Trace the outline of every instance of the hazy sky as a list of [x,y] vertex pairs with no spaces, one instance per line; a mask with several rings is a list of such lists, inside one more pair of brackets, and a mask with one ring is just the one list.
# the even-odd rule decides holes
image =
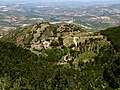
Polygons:
[[84,2],[95,1],[99,2],[100,1],[109,1],[107,2],[114,1],[120,1],[120,0],[0,0],[1,1],[80,1]]
[[12,2],[10,1],[15,2],[29,2],[27,3],[31,2],[33,3],[42,2],[59,2],[63,1],[61,2],[65,1],[63,2],[71,1],[76,2],[74,1],[87,2],[92,2],[90,3],[95,2],[99,3],[100,2],[101,4],[101,1],[103,5],[105,3],[103,2],[108,3],[112,3],[110,4],[114,3],[113,4],[115,3],[120,4],[120,0],[0,0],[1,1]]

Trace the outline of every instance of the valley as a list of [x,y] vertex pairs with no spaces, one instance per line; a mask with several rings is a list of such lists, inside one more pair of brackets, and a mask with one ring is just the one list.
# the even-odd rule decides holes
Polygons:
[[15,29],[16,27],[20,27],[35,23],[37,22],[46,21],[53,23],[75,23],[86,28],[91,29],[104,29],[113,26],[120,25],[120,10],[119,4],[101,5],[93,5],[87,6],[87,3],[83,3],[81,6],[81,2],[78,2],[77,4],[74,2],[70,2],[66,3],[62,2],[59,2],[59,5],[57,2],[53,2],[49,3],[49,4],[45,2],[33,3],[10,3],[4,2],[4,5],[2,2],[0,5],[0,26],[3,30],[7,31],[5,30]]

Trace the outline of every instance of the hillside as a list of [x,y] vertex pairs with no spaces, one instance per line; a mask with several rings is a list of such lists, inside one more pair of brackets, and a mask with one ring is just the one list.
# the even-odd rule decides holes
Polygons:
[[[19,29],[11,32],[7,35],[0,39],[0,45],[0,69],[2,72],[0,75],[0,89],[9,90],[119,90],[120,86],[120,56],[119,51],[114,47],[114,43],[117,41],[116,34],[119,36],[119,27],[110,28],[104,31],[100,32],[89,32],[76,25],[70,24],[55,24],[53,25],[47,22],[42,22]],[[109,33],[113,38],[109,38],[105,33]],[[109,30],[116,33],[110,33]]]
[[88,32],[87,30],[83,29],[80,27],[76,25],[72,24],[53,24],[55,25],[48,23],[50,22],[43,22],[41,23],[36,23],[36,24],[21,28],[17,30],[15,30],[4,36],[1,40],[4,41],[10,42],[16,44],[16,45],[29,50],[33,52],[38,55],[40,55],[42,51],[56,48],[66,50],[66,54],[62,56],[61,61],[57,63],[60,64],[67,64],[67,62],[72,61],[72,62],[74,65],[78,65],[79,61],[88,62],[91,60],[94,61],[93,57],[97,55],[98,55],[100,48],[105,45],[109,45],[110,44],[106,39],[106,38],[98,33]]
[[58,43],[56,44],[60,44],[59,40],[57,39],[60,38],[58,39],[63,38],[61,37],[69,34],[72,34],[70,35],[77,33],[77,31],[80,32],[82,32],[82,30],[79,26],[70,24],[64,24],[54,25],[47,22],[44,22],[40,23],[36,23],[36,24],[21,28],[18,29],[11,32],[7,35],[2,38],[3,41],[6,41],[14,43],[18,46],[20,46],[24,48],[27,48],[31,50],[35,49],[40,50],[44,47],[45,48],[49,48],[45,46],[47,45],[41,45],[45,43],[50,44],[53,42],[53,43],[56,42]]
[[106,29],[105,31],[101,31],[101,34],[107,37],[107,40],[111,42],[116,50],[119,51],[120,51],[120,26],[116,27],[114,27]]

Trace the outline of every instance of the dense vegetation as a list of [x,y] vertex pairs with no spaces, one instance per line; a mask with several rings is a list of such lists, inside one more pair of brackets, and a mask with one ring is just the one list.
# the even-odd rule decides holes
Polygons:
[[[120,56],[119,52],[116,52],[116,51],[113,46],[115,45],[113,41],[112,45],[106,45],[102,47],[101,48],[98,55],[94,57],[95,61],[85,62],[87,63],[81,62],[80,61],[78,67],[70,63],[68,63],[64,65],[58,65],[58,61],[59,63],[65,54],[66,55],[69,51],[69,48],[66,47],[60,48],[53,47],[52,49],[42,50],[41,49],[41,53],[38,56],[32,53],[28,50],[26,50],[11,43],[5,42],[1,42],[0,40],[0,72],[1,70],[0,77],[0,89],[9,90],[116,90],[114,89],[119,90],[120,88]],[[109,39],[116,42],[118,38],[116,38],[115,39],[116,35]],[[113,29],[115,28],[111,29],[111,32],[115,30]],[[119,27],[117,27],[116,30],[119,30]],[[117,35],[119,35],[120,36],[118,32]],[[59,38],[60,40],[61,42],[61,38]]]
[[111,41],[112,44],[117,51],[120,51],[120,26],[116,27],[109,28],[106,30],[105,31],[101,31],[101,35],[102,34],[107,37],[108,41]]

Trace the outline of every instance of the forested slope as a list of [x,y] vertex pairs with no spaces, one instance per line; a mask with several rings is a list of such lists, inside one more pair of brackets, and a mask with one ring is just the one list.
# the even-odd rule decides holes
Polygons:
[[101,31],[101,35],[102,34],[107,37],[108,41],[111,41],[112,44],[117,51],[120,51],[120,26],[116,27],[109,28],[103,31]]
[[[30,52],[30,51],[17,46],[11,43],[6,42],[2,42],[0,41],[0,87],[1,90],[50,90],[119,90],[120,88],[120,60],[119,47],[117,50],[114,43],[118,40],[120,35],[119,35],[118,31],[120,27],[115,28],[110,29],[111,31],[118,30],[114,33],[110,33],[107,29],[106,31],[102,31],[102,34],[107,33],[109,32],[112,37],[109,38],[113,45],[105,45],[100,48],[98,55],[94,57],[94,61],[84,62],[80,61],[78,65],[74,65],[73,63],[69,62],[65,64],[62,65],[58,64],[66,54],[70,51],[71,51],[72,55],[76,57],[79,55],[79,52],[68,50],[71,49],[65,46],[61,48],[52,47],[51,49],[41,50],[39,55]],[[76,58],[74,59],[78,59],[80,58]],[[116,35],[117,33],[118,37]]]

